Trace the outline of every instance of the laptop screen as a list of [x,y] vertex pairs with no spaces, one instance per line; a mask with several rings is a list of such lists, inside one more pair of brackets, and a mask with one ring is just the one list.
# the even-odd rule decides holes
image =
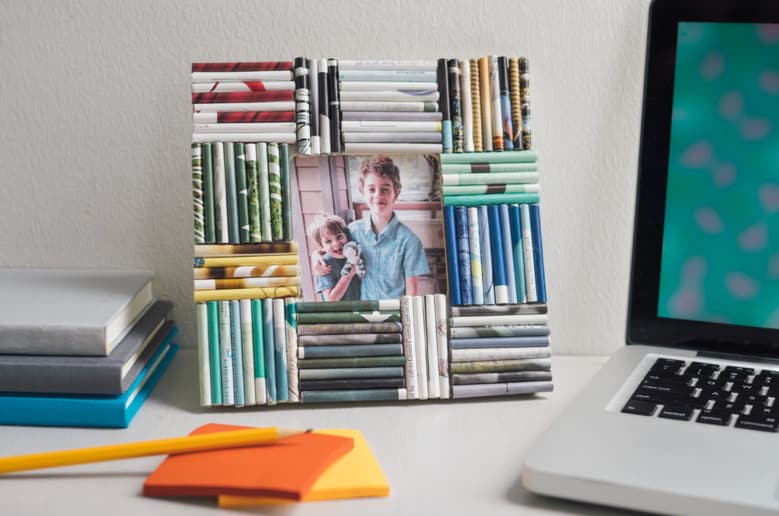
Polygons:
[[628,315],[627,342],[779,359],[779,3],[775,0],[655,0],[650,6]]
[[779,329],[779,24],[700,22],[678,22],[674,71],[668,165],[657,310],[657,317]]

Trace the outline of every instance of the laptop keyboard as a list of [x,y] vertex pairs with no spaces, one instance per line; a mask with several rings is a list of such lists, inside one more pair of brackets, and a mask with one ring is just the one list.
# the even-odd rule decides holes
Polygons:
[[779,371],[754,369],[749,367],[723,366],[714,363],[658,358],[654,363],[621,411],[626,413],[716,425],[771,432],[779,432],[779,406],[776,399],[779,395]]

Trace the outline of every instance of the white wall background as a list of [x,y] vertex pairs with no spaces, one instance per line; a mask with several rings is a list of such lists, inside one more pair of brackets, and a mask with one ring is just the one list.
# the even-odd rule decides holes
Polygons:
[[553,344],[556,353],[606,353],[624,343],[624,334],[642,89],[647,0],[531,0],[477,1],[467,0],[317,1],[175,0],[83,1],[0,0],[0,266],[33,267],[145,268],[155,271],[155,294],[175,301],[182,345],[195,346],[191,262],[192,253],[190,64],[194,61],[231,61],[292,58],[296,56],[391,59],[474,57],[491,54],[524,55],[530,57],[532,123],[541,172],[543,230]]

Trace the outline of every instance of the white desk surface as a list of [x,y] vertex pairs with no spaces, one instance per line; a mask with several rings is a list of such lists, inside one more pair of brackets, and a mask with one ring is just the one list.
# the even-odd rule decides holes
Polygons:
[[[271,508],[230,509],[231,513],[300,515],[389,514],[496,515],[509,514],[618,514],[608,509],[539,497],[521,488],[519,480],[521,460],[531,444],[604,362],[604,357],[553,357],[555,391],[533,397],[441,402],[391,403],[369,406],[317,405],[243,409],[201,409],[198,404],[196,351],[182,349],[128,429],[114,430],[29,427],[0,427],[0,454],[8,455],[185,435],[196,427],[209,422],[263,426],[334,428],[356,428],[363,432],[392,486],[389,498],[321,502]],[[7,516],[30,514],[61,514],[87,516],[210,514],[220,511],[214,501],[146,498],[140,493],[144,479],[161,462],[161,457],[143,458],[21,473],[0,479],[0,514]]]

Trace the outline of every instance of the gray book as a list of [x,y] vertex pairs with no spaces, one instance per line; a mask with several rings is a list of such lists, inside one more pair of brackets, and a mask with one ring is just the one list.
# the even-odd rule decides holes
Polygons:
[[0,269],[0,353],[39,355],[74,355],[107,356],[152,303],[151,273],[143,271],[95,271],[55,269]]
[[164,342],[173,336],[173,322],[166,320],[172,306],[171,302],[157,301],[141,318],[107,357],[4,355],[0,355],[0,392],[118,395],[126,391]]

